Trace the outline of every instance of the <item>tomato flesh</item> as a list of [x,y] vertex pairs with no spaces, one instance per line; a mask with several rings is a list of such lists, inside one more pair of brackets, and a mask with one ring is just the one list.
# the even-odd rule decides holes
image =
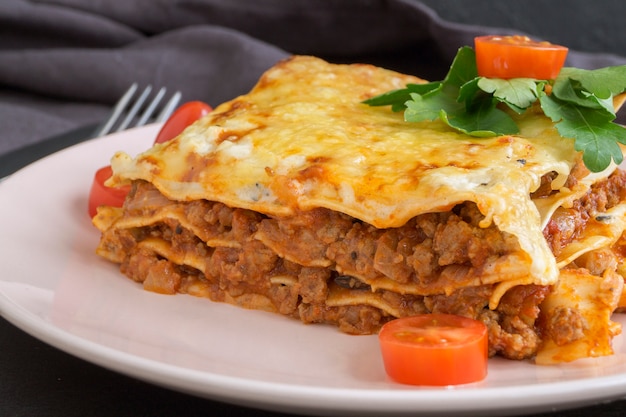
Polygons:
[[191,101],[183,104],[168,118],[157,135],[154,143],[163,143],[168,141],[179,135],[185,128],[200,118],[212,111],[212,107],[204,102],[198,101]]
[[564,64],[568,51],[566,47],[542,41],[537,41],[525,36],[489,36],[476,37],[474,41],[476,56],[477,73],[482,77],[507,79],[516,78],[530,78],[542,80],[552,80],[556,78]]
[[130,190],[130,186],[123,186],[114,188],[106,186],[105,183],[112,175],[112,169],[110,165],[97,169],[93,179],[90,191],[88,203],[88,214],[93,218],[96,214],[98,206],[105,205],[116,207],[121,207],[126,197]]
[[379,341],[385,370],[391,379],[404,384],[430,386],[440,386],[464,384],[482,380],[487,376],[488,346],[487,328],[482,322],[461,316],[442,314],[425,314],[392,320],[384,325],[379,332]]

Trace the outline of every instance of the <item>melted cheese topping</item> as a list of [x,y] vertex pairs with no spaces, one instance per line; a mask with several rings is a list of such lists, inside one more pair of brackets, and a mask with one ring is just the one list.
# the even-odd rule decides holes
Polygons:
[[548,118],[531,112],[517,119],[520,135],[478,139],[455,132],[439,121],[416,123],[405,123],[402,113],[394,113],[387,107],[372,107],[362,104],[363,100],[385,91],[404,87],[408,83],[420,83],[420,79],[368,65],[334,65],[313,57],[294,57],[278,64],[266,72],[251,92],[219,106],[210,114],[189,127],[173,141],[155,146],[134,159],[121,152],[112,159],[115,183],[141,179],[151,182],[169,199],[185,201],[205,199],[273,215],[287,215],[319,206],[342,212],[380,228],[398,227],[420,213],[449,210],[463,201],[475,201],[485,217],[484,225],[494,222],[500,229],[517,237],[530,262],[530,276],[512,277],[507,286],[523,283],[552,284],[558,279],[557,265],[542,235],[542,225],[551,209],[540,212],[529,196],[538,187],[543,174],[557,172],[554,183],[563,185],[577,156],[572,141],[560,137]]

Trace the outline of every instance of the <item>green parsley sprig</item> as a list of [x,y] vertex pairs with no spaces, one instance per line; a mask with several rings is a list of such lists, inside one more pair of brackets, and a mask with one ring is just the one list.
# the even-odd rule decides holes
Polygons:
[[[563,68],[555,80],[539,80],[527,78],[493,79],[477,76],[475,51],[469,47],[461,47],[458,52],[444,80],[422,84],[407,84],[405,88],[387,92],[363,101],[370,106],[390,106],[394,112],[404,111],[404,119],[408,122],[440,119],[452,128],[471,136],[482,138],[504,135],[514,135],[520,131],[510,114],[502,109],[503,105],[520,115],[538,102],[546,117],[551,119],[560,135],[574,140],[575,149],[583,153],[583,162],[590,171],[599,172],[608,167],[612,161],[618,164],[622,162],[623,155],[618,143],[626,144],[626,128],[615,123],[616,116],[612,98],[626,90],[626,66],[616,66],[593,70]],[[550,94],[546,93],[547,84],[552,88]]]

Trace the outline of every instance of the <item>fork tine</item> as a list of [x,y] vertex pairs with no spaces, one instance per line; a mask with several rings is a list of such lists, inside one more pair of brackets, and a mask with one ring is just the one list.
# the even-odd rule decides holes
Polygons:
[[166,88],[162,87],[147,107],[136,124],[137,127],[145,125],[148,120],[154,112],[157,106],[166,92]]
[[109,117],[104,125],[99,129],[94,132],[94,137],[98,137],[103,136],[111,132],[113,126],[117,121],[120,117],[123,111],[134,94],[138,87],[138,83],[133,83],[130,87],[118,101],[115,105]]
[[[133,98],[138,88],[138,84],[134,82],[115,105],[107,120],[92,134],[92,137],[101,137],[114,131],[114,127],[120,120],[125,115],[122,121],[115,130],[117,132],[125,130],[132,124],[135,119],[138,119],[134,126],[139,127],[145,125],[151,119],[155,122],[163,122],[173,113],[181,99],[182,95],[180,91],[176,92],[163,107],[155,119],[153,117],[167,90],[165,87],[162,87],[148,104],[144,106],[152,90],[152,86],[148,85],[143,91],[137,99]],[[142,113],[138,115],[142,108],[145,108]]]
[[140,96],[131,108],[122,122],[119,126],[116,131],[123,131],[128,127],[130,123],[137,114],[153,88],[149,84],[143,91]]
[[180,91],[177,91],[170,99],[158,115],[155,120],[155,122],[164,122],[168,118],[178,105],[179,101],[181,100],[182,94]]

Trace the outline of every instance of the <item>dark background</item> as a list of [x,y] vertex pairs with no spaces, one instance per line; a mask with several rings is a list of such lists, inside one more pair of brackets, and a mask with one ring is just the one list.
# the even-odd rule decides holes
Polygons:
[[449,21],[495,27],[514,28],[558,44],[574,49],[590,52],[606,52],[626,56],[626,0],[571,0],[557,1],[535,0],[513,1],[491,0],[425,0],[421,2],[432,8],[443,18]]

